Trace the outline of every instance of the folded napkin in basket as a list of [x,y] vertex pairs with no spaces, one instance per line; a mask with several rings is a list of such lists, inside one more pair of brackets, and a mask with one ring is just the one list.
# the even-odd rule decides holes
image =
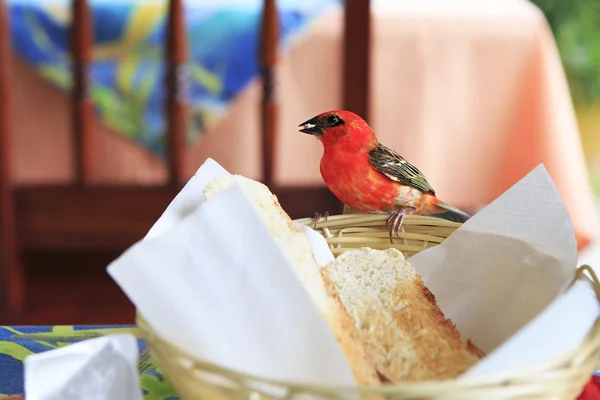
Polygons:
[[156,331],[172,343],[201,359],[212,361],[235,370],[275,379],[322,383],[354,384],[354,378],[328,326],[294,273],[290,260],[284,255],[243,190],[236,184],[208,200],[195,205],[185,200],[186,193],[201,193],[206,180],[219,167],[210,160],[198,172],[167,210],[165,217],[172,223],[157,222],[148,237],[136,244],[109,266],[108,271]]
[[463,336],[471,339],[488,355],[463,375],[464,379],[486,374],[527,368],[554,360],[576,349],[589,331],[600,312],[597,299],[586,282],[578,282],[565,293],[574,276],[577,265],[577,251],[575,235],[566,209],[555,186],[543,165],[539,166],[465,223],[441,244],[411,257],[409,261],[422,276],[424,282],[434,295],[444,314],[454,322]]

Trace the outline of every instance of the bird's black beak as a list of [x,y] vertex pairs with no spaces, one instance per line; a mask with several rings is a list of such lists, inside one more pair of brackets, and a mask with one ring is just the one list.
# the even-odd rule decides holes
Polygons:
[[306,121],[299,125],[300,131],[301,132],[312,135],[317,136],[323,136],[323,133],[324,134],[319,122],[316,117]]

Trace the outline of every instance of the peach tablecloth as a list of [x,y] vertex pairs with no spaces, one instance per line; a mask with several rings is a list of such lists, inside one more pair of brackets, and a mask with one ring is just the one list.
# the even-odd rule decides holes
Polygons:
[[[597,220],[574,112],[564,74],[551,32],[541,12],[526,0],[453,0],[389,1],[373,0],[371,123],[381,141],[395,149],[423,171],[441,198],[448,202],[467,207],[484,205],[494,199],[542,161],[553,178],[567,206],[581,246],[587,244],[597,233]],[[338,8],[315,22],[308,32],[298,36],[290,50],[282,56],[278,72],[278,97],[281,105],[276,180],[282,185],[305,185],[322,184],[318,166],[322,150],[319,142],[297,131],[297,124],[320,112],[340,107],[342,15]],[[190,175],[206,157],[213,157],[229,170],[255,178],[259,176],[259,83],[254,81],[233,103],[226,117],[191,149]],[[30,146],[41,129],[48,129],[49,119],[56,119],[57,102],[44,101],[43,106],[48,122],[41,117],[33,121],[28,110],[41,99],[22,88],[17,94],[17,176],[20,180],[61,179],[70,176],[69,164],[63,160],[55,168],[41,150],[52,144],[67,149],[66,132],[54,131],[58,137],[35,139],[38,155],[47,161],[41,166]],[[122,181],[155,182],[165,177],[164,164],[105,132],[99,181]]]

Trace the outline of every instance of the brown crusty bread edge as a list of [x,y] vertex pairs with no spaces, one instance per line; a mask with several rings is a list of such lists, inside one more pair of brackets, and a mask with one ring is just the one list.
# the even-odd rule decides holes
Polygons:
[[382,381],[394,383],[429,380],[443,380],[456,378],[477,362],[483,355],[476,347],[463,341],[460,333],[452,322],[446,318],[436,303],[434,295],[425,286],[420,277],[397,249],[378,250],[363,248],[348,250],[337,258],[336,264],[326,266],[322,272],[326,285],[333,286],[328,290],[337,292],[342,303],[353,319],[369,359],[373,361]]
[[382,383],[378,372],[373,361],[367,353],[363,343],[363,339],[361,334],[355,325],[355,321],[348,313],[341,301],[337,292],[329,279],[328,274],[323,273],[322,278],[328,295],[334,303],[334,312],[331,316],[326,316],[327,321],[348,362],[358,384],[367,386],[378,385]]

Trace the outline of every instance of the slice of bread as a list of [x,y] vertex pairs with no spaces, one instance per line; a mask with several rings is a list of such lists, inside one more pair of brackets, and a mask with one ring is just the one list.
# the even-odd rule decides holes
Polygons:
[[204,193],[208,199],[230,187],[233,183],[238,183],[254,205],[259,214],[280,247],[291,262],[297,275],[327,323],[340,346],[350,366],[358,385],[377,385],[381,383],[373,362],[367,355],[357,328],[355,326],[354,321],[346,311],[336,293],[331,286],[326,288],[321,275],[321,268],[314,257],[309,239],[306,233],[297,229],[290,218],[281,207],[277,199],[264,184],[238,175],[224,175],[207,181]]
[[314,257],[309,239],[306,233],[296,228],[293,222],[281,207],[276,197],[262,183],[237,175],[224,175],[207,181],[204,192],[208,200],[237,182],[254,205],[261,218],[282,250],[292,263],[295,272],[326,321],[339,344],[359,385],[378,385],[384,382],[393,382],[448,379],[457,377],[478,361],[484,355],[471,343],[465,343],[453,323],[446,319],[436,303],[433,295],[424,285],[419,275],[396,249],[378,250],[367,248],[348,250],[338,257],[336,261],[321,268]]
[[408,263],[401,252],[393,248],[382,250],[363,248],[349,250],[341,254],[334,265],[328,265],[323,271],[324,280],[333,287],[359,330],[368,356],[373,360],[382,380],[396,383],[406,381],[439,380],[456,378],[477,362],[481,355],[463,341],[459,332],[450,320],[446,319],[436,303],[433,295],[425,286],[419,275]]

